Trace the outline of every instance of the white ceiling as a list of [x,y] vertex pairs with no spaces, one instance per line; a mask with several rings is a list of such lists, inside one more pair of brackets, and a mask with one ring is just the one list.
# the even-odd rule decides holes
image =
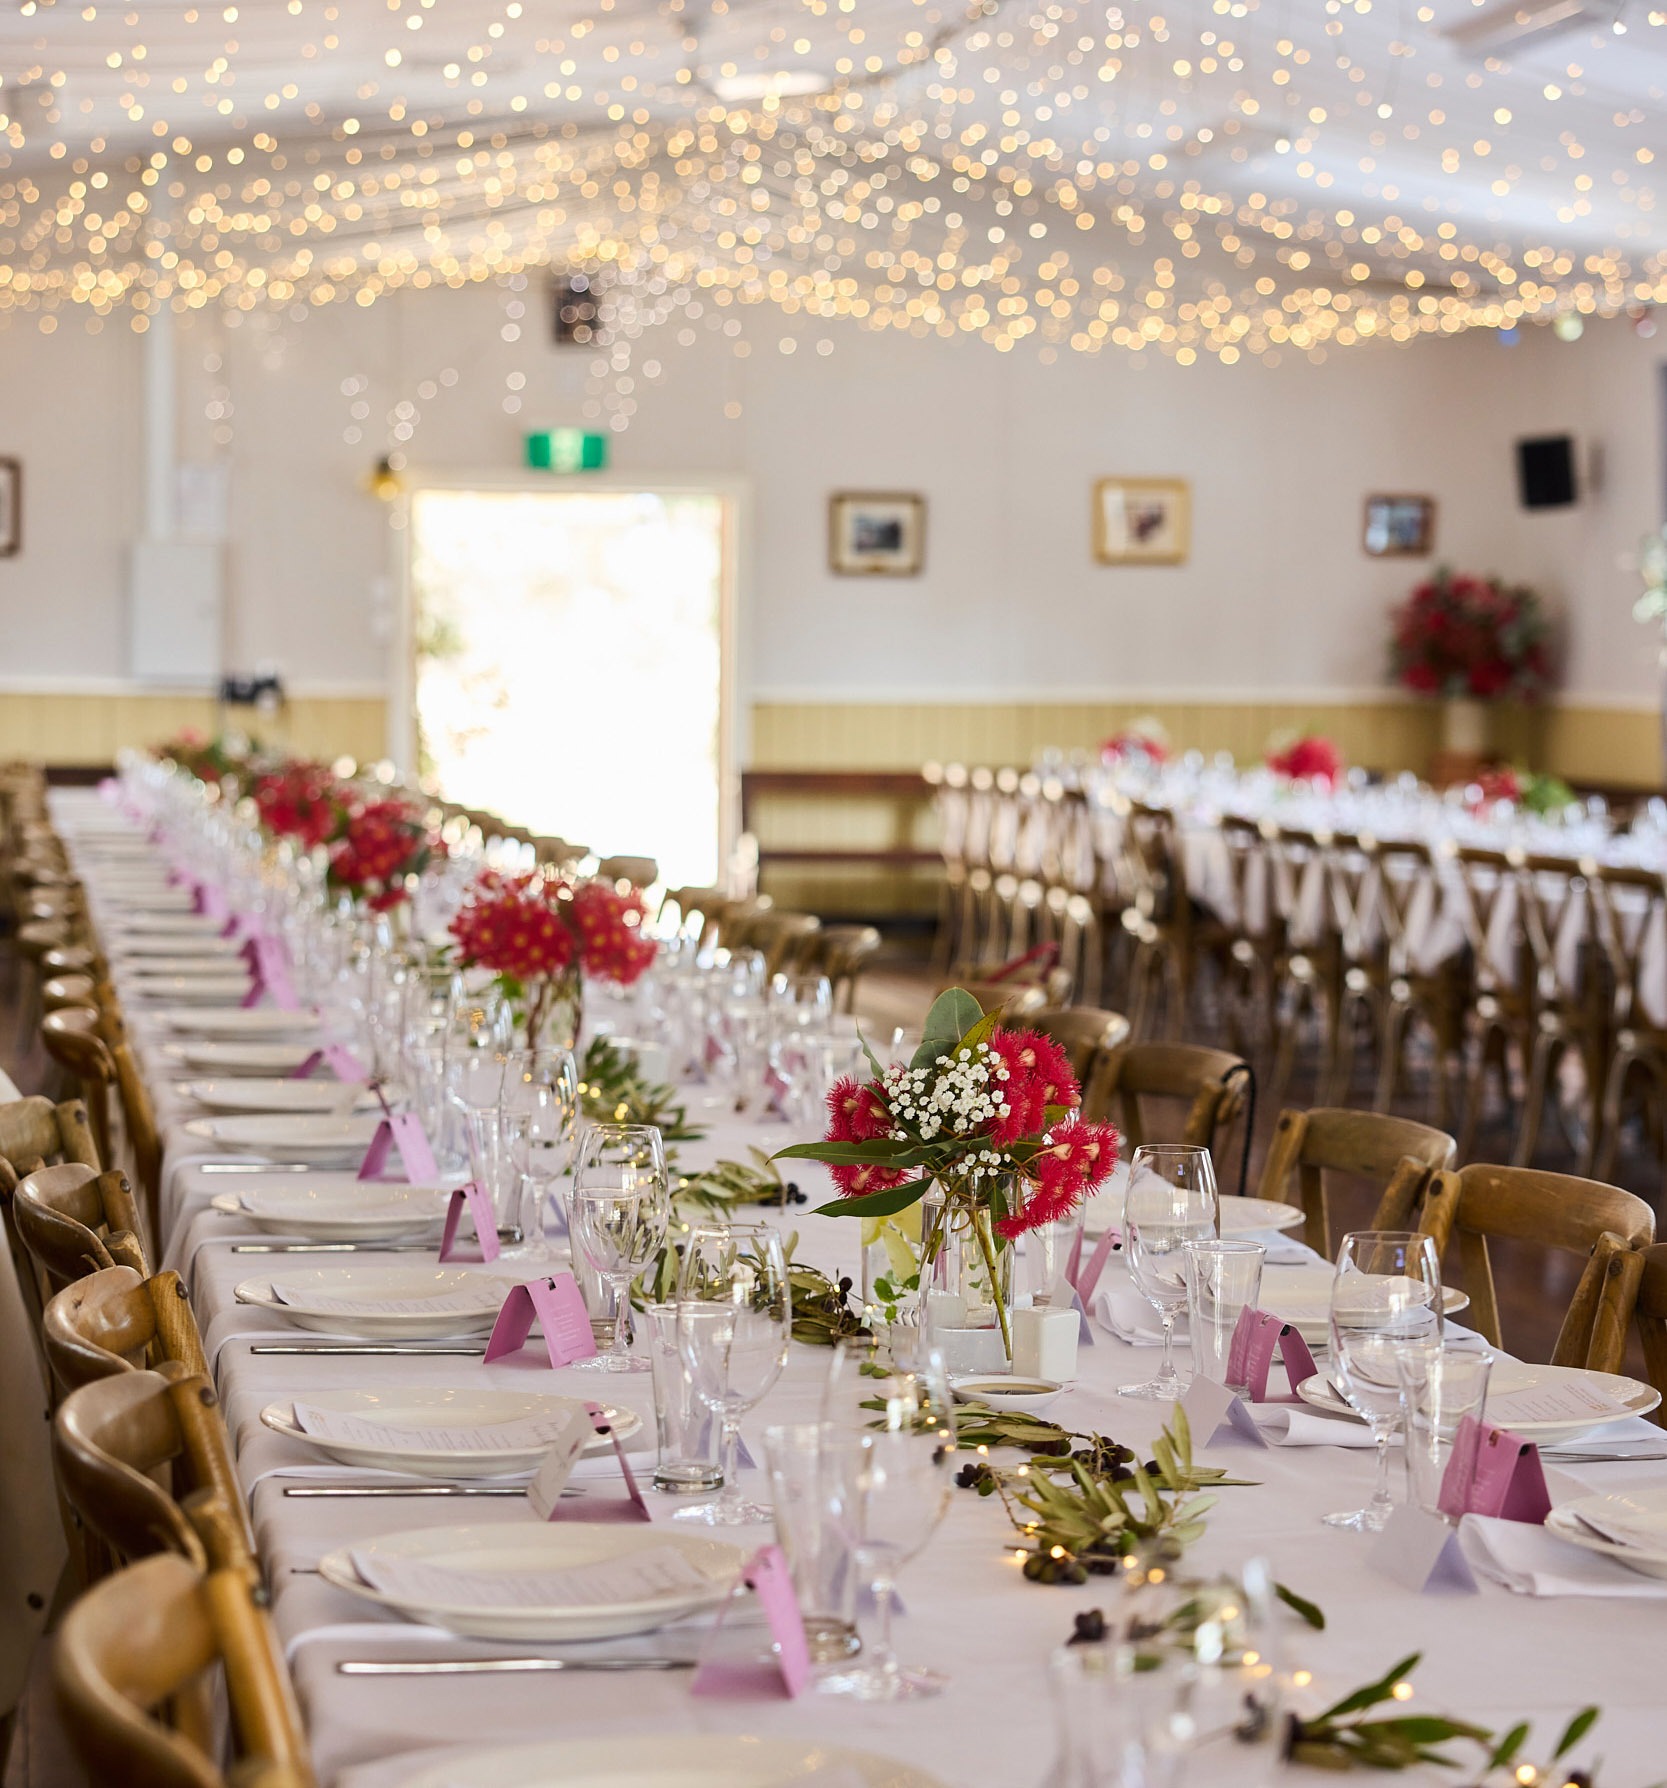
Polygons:
[[1181,348],[1261,347],[1279,309],[1314,341],[1666,299],[1657,188],[1667,157],[1667,6],[1588,0],[1580,17],[1492,54],[1449,36],[1496,16],[1492,0],[1196,0],[1115,6],[1044,0],[390,0],[241,0],[235,5],[5,0],[0,17],[0,97],[10,149],[0,160],[0,307],[293,301],[498,273],[549,258],[611,261],[616,294],[708,285],[932,328]]

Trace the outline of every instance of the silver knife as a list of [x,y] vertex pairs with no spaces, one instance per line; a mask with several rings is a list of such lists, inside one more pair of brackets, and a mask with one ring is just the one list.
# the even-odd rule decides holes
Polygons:
[[382,1661],[364,1660],[341,1660],[335,1665],[338,1673],[350,1676],[375,1676],[412,1677],[475,1674],[500,1674],[558,1672],[566,1670],[594,1671],[669,1670],[692,1668],[697,1661],[693,1657],[635,1656],[584,1659],[534,1657]]
[[478,1346],[433,1346],[417,1344],[345,1344],[323,1345],[291,1344],[257,1344],[250,1347],[250,1353],[256,1355],[307,1356],[354,1356],[479,1357],[485,1353],[484,1341]]
[[[497,1486],[427,1483],[408,1485],[287,1485],[281,1493],[286,1497],[309,1498],[334,1498],[467,1496],[526,1497],[527,1485]],[[562,1494],[579,1494],[565,1489]]]
[[1581,1464],[1579,1463],[1667,1460],[1667,1450],[1658,1449],[1645,1451],[1582,1451],[1575,1449],[1562,1449],[1548,1448],[1541,1451],[1542,1460],[1554,1463]]
[[299,1254],[357,1252],[384,1254],[404,1252],[434,1252],[439,1244],[436,1240],[423,1242],[385,1243],[361,1242],[335,1242],[239,1243],[231,1245],[230,1252],[236,1254]]
[[232,1162],[201,1163],[199,1171],[206,1174],[307,1173],[325,1171],[312,1164],[303,1163]]

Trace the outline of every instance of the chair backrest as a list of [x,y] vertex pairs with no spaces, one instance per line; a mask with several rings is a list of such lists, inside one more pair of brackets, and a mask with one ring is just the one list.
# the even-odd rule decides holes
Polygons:
[[[86,1383],[65,1397],[54,1418],[53,1453],[61,1490],[75,1512],[126,1561],[166,1549],[198,1563],[256,1571],[253,1537],[231,1455],[229,1436],[209,1379],[171,1362],[156,1370],[139,1370]],[[221,1511],[212,1522],[193,1519],[205,1500]]]
[[13,1216],[24,1246],[42,1278],[49,1297],[89,1272],[117,1264],[126,1264],[143,1273],[149,1272],[136,1232],[137,1212],[126,1177],[116,1171],[102,1173],[84,1164],[71,1162],[36,1170],[22,1179],[13,1195]]
[[48,1302],[42,1320],[47,1359],[58,1382],[66,1394],[84,1384],[173,1359],[190,1372],[208,1375],[200,1333],[179,1274],[167,1271],[146,1279],[129,1266],[117,1265],[90,1274],[67,1286]]
[[1369,1111],[1321,1107],[1306,1111],[1282,1110],[1262,1170],[1259,1196],[1285,1203],[1295,1173],[1299,1202],[1305,1214],[1304,1241],[1327,1259],[1335,1257],[1328,1176],[1337,1175],[1371,1183],[1378,1193],[1378,1218],[1396,1219],[1378,1223],[1384,1227],[1414,1227],[1400,1219],[1412,1214],[1426,1174],[1451,1166],[1456,1154],[1456,1140],[1445,1132],[1411,1120]]
[[1048,991],[1039,984],[1007,981],[995,982],[974,979],[956,978],[938,991],[945,991],[957,985],[972,996],[986,1014],[999,1014],[1007,1025],[1027,1021],[1048,1007]]
[[66,1614],[55,1643],[53,1681],[69,1736],[95,1780],[137,1788],[228,1788],[215,1759],[212,1680],[217,1664],[223,1672],[238,1761],[232,1780],[261,1788],[314,1788],[299,1710],[264,1603],[249,1580],[234,1570],[204,1574],[184,1559],[163,1555],[135,1564],[90,1589]]
[[[1637,1196],[1605,1183],[1526,1168],[1473,1163],[1460,1170],[1434,1175],[1425,1196],[1420,1228],[1434,1237],[1445,1256],[1451,1238],[1457,1237],[1462,1287],[1472,1302],[1466,1321],[1495,1346],[1504,1345],[1488,1245],[1490,1240],[1524,1242],[1589,1258],[1609,1233],[1625,1248],[1642,1248],[1654,1240],[1655,1225],[1653,1209]],[[1589,1300],[1595,1288],[1588,1288],[1586,1299],[1566,1317],[1552,1363],[1585,1365],[1591,1326]]]
[[[1188,1044],[1147,1041],[1122,1044],[1109,1052],[1092,1082],[1085,1085],[1084,1116],[1116,1122],[1123,1139],[1125,1157],[1144,1143],[1173,1142],[1214,1148],[1242,1109],[1249,1080],[1248,1064],[1229,1051]],[[1154,1134],[1144,1099],[1185,1102],[1186,1112],[1179,1134]]]
[[820,930],[820,920],[815,914],[780,911],[772,909],[759,915],[752,920],[747,933],[747,942],[764,953],[766,976],[772,976],[797,964]]
[[139,1070],[130,1044],[123,1038],[110,1048],[122,1102],[126,1133],[139,1183],[145,1221],[144,1234],[157,1246],[160,1235],[160,1194],[163,1151],[149,1090]]
[[835,1010],[852,1011],[855,1006],[855,990],[863,970],[881,948],[882,938],[878,929],[869,925],[823,926],[816,938],[812,960],[815,966],[829,978]]
[[1065,1051],[1085,1098],[1106,1055],[1127,1040],[1130,1029],[1129,1020],[1122,1014],[1104,1009],[1087,1007],[1058,1008],[1041,1009],[1026,1019],[1027,1026],[1050,1038]]
[[98,1170],[99,1160],[84,1107],[78,1100],[59,1105],[39,1096],[11,1099],[0,1104],[0,1219],[32,1331],[37,1337],[46,1288],[29,1250],[24,1244],[16,1219],[15,1194],[20,1181],[35,1169],[46,1164],[73,1162]]
[[596,872],[599,878],[617,883],[624,882],[640,890],[648,888],[658,880],[659,870],[656,859],[650,856],[614,855],[601,859]]
[[1639,1279],[1635,1295],[1636,1328],[1643,1350],[1647,1377],[1654,1388],[1663,1394],[1664,1400],[1651,1417],[1659,1425],[1667,1427],[1667,1243],[1657,1243],[1639,1250]]
[[[87,1108],[95,1145],[100,1161],[113,1161],[109,1095],[116,1084],[116,1070],[109,1049],[99,1033],[99,1012],[84,999],[53,1008],[49,999],[41,1027],[42,1039],[48,1055],[76,1080],[78,1092]],[[85,982],[91,996],[92,984],[86,977],[72,977],[76,982]]]

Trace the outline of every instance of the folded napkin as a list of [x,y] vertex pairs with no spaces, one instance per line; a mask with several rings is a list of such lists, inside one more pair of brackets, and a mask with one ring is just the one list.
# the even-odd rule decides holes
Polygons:
[[1262,1404],[1250,1406],[1252,1414],[1268,1443],[1278,1446],[1310,1446],[1323,1445],[1361,1449],[1371,1448],[1374,1444],[1371,1428],[1364,1423],[1327,1415],[1300,1405]]
[[1537,1597],[1634,1597],[1667,1599],[1667,1580],[1650,1578],[1604,1556],[1581,1549],[1532,1524],[1467,1514],[1458,1527],[1461,1550],[1477,1575],[1517,1593]]
[[[1162,1341],[1162,1325],[1156,1308],[1132,1286],[1121,1284],[1103,1288],[1096,1293],[1092,1311],[1097,1322],[1127,1344],[1142,1347],[1158,1347]],[[1174,1340],[1179,1345],[1189,1345],[1184,1315],[1177,1319]]]
[[1245,1238],[1262,1242],[1266,1250],[1265,1265],[1300,1265],[1313,1264],[1321,1258],[1297,1237],[1277,1232],[1259,1232],[1255,1236]]

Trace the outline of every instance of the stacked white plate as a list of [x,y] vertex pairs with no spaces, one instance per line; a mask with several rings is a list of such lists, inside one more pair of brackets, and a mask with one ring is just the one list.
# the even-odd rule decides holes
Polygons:
[[310,1010],[287,1010],[275,1007],[232,1007],[214,1012],[179,1008],[162,1008],[148,1015],[156,1022],[177,1033],[207,1037],[245,1040],[282,1038],[291,1039],[317,1036],[318,1016]]
[[214,1112],[253,1114],[316,1114],[339,1115],[378,1108],[374,1095],[364,1086],[329,1079],[240,1077],[177,1081],[176,1090],[183,1096]]
[[1667,1486],[1625,1492],[1590,1495],[1553,1509],[1544,1526],[1558,1538],[1621,1563],[1646,1576],[1667,1579]]
[[165,968],[170,968],[179,960],[198,962],[207,959],[237,957],[245,947],[238,938],[221,936],[210,921],[204,921],[206,929],[198,931],[168,932],[138,932],[126,935],[118,934],[112,939],[112,949],[116,955],[135,959],[136,972],[153,973],[149,959],[161,957]]
[[482,1273],[444,1266],[391,1269],[385,1267],[335,1266],[290,1271],[268,1278],[246,1280],[235,1287],[236,1301],[281,1314],[301,1328],[330,1333],[349,1333],[372,1339],[437,1339],[483,1334],[491,1329],[512,1281]]
[[[572,1522],[542,1523],[529,1521],[418,1530],[388,1535],[329,1553],[320,1562],[320,1574],[331,1584],[419,1622],[443,1627],[467,1637],[531,1641],[601,1639],[651,1631],[722,1601],[745,1560],[740,1547],[659,1526],[648,1528]],[[617,1575],[648,1573],[666,1585],[620,1596],[600,1590],[602,1574],[610,1571]],[[559,1781],[572,1781],[564,1767]],[[371,1576],[387,1586],[372,1587]]]
[[346,1174],[309,1176],[299,1184],[255,1185],[216,1195],[210,1202],[218,1213],[240,1218],[261,1232],[301,1236],[318,1241],[379,1240],[418,1235],[434,1228],[444,1216],[451,1189],[440,1185],[360,1181]]
[[250,993],[252,982],[247,971],[228,972],[217,970],[211,973],[193,972],[131,978],[128,986],[135,998],[142,1001],[161,1000],[185,1005],[236,1009]]
[[330,1160],[364,1154],[373,1139],[381,1115],[375,1110],[344,1115],[287,1113],[191,1119],[181,1126],[184,1133],[215,1148],[269,1152],[279,1159],[297,1161]]
[[803,1781],[810,1788],[827,1781],[834,1788],[946,1788],[941,1778],[874,1754],[818,1742],[687,1733],[655,1736],[621,1734],[602,1739],[564,1739],[450,1756],[406,1778],[401,1788],[549,1788],[558,1782],[562,1788],[792,1788]]
[[[323,1391],[267,1406],[261,1413],[262,1424],[349,1467],[384,1470],[434,1478],[470,1478],[535,1472],[555,1438],[584,1405],[574,1398],[509,1391],[415,1386],[395,1389]],[[621,1442],[640,1431],[643,1419],[634,1411],[605,1406],[602,1412]],[[612,1439],[599,1433],[583,1449],[587,1456],[610,1452]]]
[[117,918],[112,926],[113,938],[128,946],[140,938],[201,940],[220,939],[225,923],[202,914],[185,911],[149,913],[140,912],[125,914]]
[[198,1041],[168,1042],[161,1051],[170,1061],[200,1074],[276,1077],[293,1075],[316,1051],[312,1043],[275,1040],[270,1042],[206,1039]]

